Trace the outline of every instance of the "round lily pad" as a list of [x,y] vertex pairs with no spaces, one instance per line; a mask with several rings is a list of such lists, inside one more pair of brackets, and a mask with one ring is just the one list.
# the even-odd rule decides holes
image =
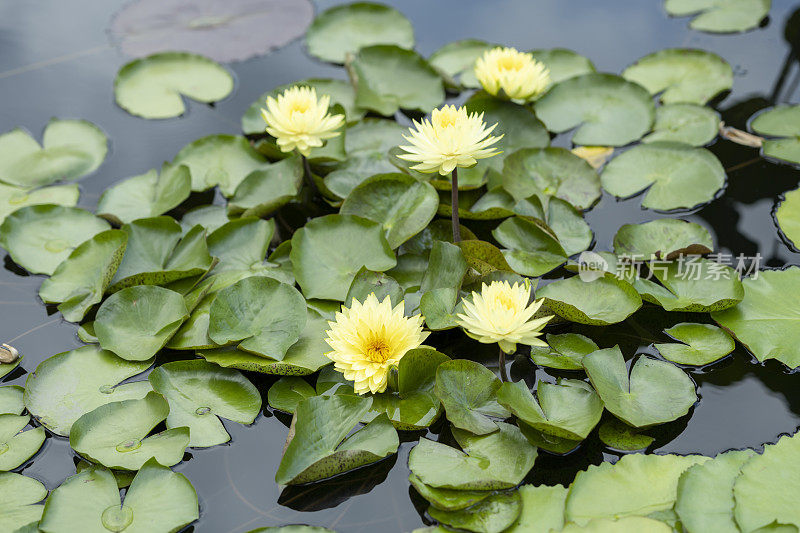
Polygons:
[[453,511],[445,511],[432,506],[428,509],[431,517],[443,524],[459,529],[476,532],[489,533],[502,532],[509,528],[516,520],[521,513],[522,505],[520,495],[516,492],[494,494],[482,500],[476,504],[466,509]]
[[711,152],[703,148],[697,148],[681,143],[660,141],[636,146],[613,158],[601,173],[601,181],[604,189],[611,194],[623,198],[629,197],[647,189],[642,202],[643,207],[665,211],[676,209],[689,209],[713,200],[725,183],[726,175],[723,166]]
[[644,450],[652,444],[655,438],[615,418],[600,425],[598,432],[598,436],[603,443],[612,449],[627,452]]
[[636,290],[628,283],[610,274],[591,281],[584,281],[576,276],[553,282],[540,288],[537,292],[537,297],[545,297],[547,306],[554,312],[569,321],[593,325],[607,325],[623,321],[641,307],[642,301]]
[[44,485],[35,479],[11,472],[0,472],[0,492],[5,496],[0,503],[0,530],[14,532],[30,530],[35,531],[45,506],[35,505],[45,498],[48,492]]
[[774,211],[774,218],[782,234],[795,249],[800,249],[800,204],[800,188],[784,193],[783,198]]
[[492,49],[493,45],[483,41],[472,39],[464,39],[446,44],[433,53],[428,59],[430,65],[457,81],[465,87],[478,88],[480,84],[474,74],[474,66],[477,59],[486,51]]
[[523,507],[520,516],[515,524],[509,531],[513,533],[521,533],[526,531],[537,532],[560,531],[564,524],[564,506],[568,491],[563,485],[550,486],[525,484],[520,487],[518,491],[522,499]]
[[213,232],[220,227],[229,221],[226,207],[217,205],[206,205],[191,209],[184,214],[180,221],[181,226],[184,232],[186,232],[195,226],[200,225],[205,228],[209,234]]
[[649,279],[639,278],[634,281],[634,286],[645,300],[660,305],[667,311],[707,312],[722,310],[737,305],[744,295],[742,285],[735,270],[729,266],[701,258],[694,257],[690,260],[679,260],[664,264],[653,263],[650,268],[654,276],[663,286],[658,285]]
[[80,416],[108,403],[142,398],[152,389],[148,381],[122,382],[144,371],[152,364],[153,360],[137,361],[127,361],[96,346],[85,346],[55,355],[45,360],[26,378],[24,399],[25,407],[41,424],[57,435],[68,436],[72,425]]
[[24,431],[30,420],[30,416],[21,416],[10,414],[0,414],[0,472],[12,470],[17,468],[31,458],[41,447],[45,439],[45,431],[43,427],[37,427]]
[[26,188],[31,188],[51,184],[58,181],[79,179],[95,171],[104,160],[107,152],[107,138],[103,131],[92,123],[82,120],[66,120],[53,118],[45,128],[41,147],[34,138],[22,129],[17,128],[0,136],[0,182]]
[[229,201],[227,213],[231,216],[254,217],[265,217],[273,213],[297,196],[302,185],[303,169],[300,157],[293,156],[273,164],[264,169],[252,172],[237,186],[236,191]]
[[228,96],[233,91],[234,81],[230,73],[219,64],[204,56],[182,52],[161,52],[128,63],[122,67],[115,78],[114,89],[117,104],[131,114],[149,119],[157,119],[181,116],[185,111],[184,96],[193,100],[205,103],[216,102]]
[[581,75],[595,72],[595,68],[591,60],[571,50],[562,48],[553,48],[551,49],[544,49],[532,50],[529,52],[533,58],[541,62],[548,68],[550,76],[551,83],[554,84],[567,79]]
[[403,48],[414,48],[414,32],[410,21],[398,11],[388,6],[366,2],[358,2],[333,7],[317,15],[306,33],[306,43],[310,54],[322,60],[337,63],[344,63],[349,53],[353,54],[365,47],[378,44],[393,44]]
[[567,79],[553,86],[546,95],[536,102],[536,114],[545,124],[548,130],[559,133],[578,127],[572,138],[573,144],[590,145],[623,146],[639,139],[650,130],[654,119],[654,105],[648,92],[641,86],[611,74],[590,73]]
[[520,215],[536,218],[544,221],[556,235],[565,252],[569,256],[588,249],[592,244],[594,237],[591,227],[584,219],[582,214],[570,203],[559,198],[547,197],[535,195],[534,196],[516,203],[513,207],[514,212]]
[[742,32],[758,27],[761,21],[768,15],[772,0],[741,0],[722,2],[715,0],[665,0],[664,8],[670,15],[679,17],[697,15],[689,22],[689,27],[695,30],[713,33],[723,33]]
[[667,335],[682,343],[658,343],[654,345],[665,359],[679,364],[701,366],[714,362],[727,355],[735,349],[735,341],[723,330],[710,324],[680,323],[664,331]]
[[687,103],[677,103],[660,106],[656,110],[656,117],[652,132],[643,138],[642,142],[648,143],[656,141],[671,141],[682,142],[695,146],[705,146],[717,137],[720,125],[720,115],[715,111],[708,107]]
[[183,427],[168,429],[160,433],[148,436],[155,427],[166,419],[170,410],[167,400],[160,394],[150,391],[141,399],[131,399],[105,404],[83,415],[74,422],[70,430],[70,445],[75,451],[89,460],[114,469],[125,470],[140,470],[150,458],[155,458],[161,465],[172,466],[181,461],[185,450],[189,442],[189,427]]
[[714,248],[712,236],[707,229],[699,224],[679,219],[663,218],[640,224],[626,224],[620,227],[613,240],[614,253],[620,256],[625,256],[634,261],[647,261],[652,259],[671,260],[682,255],[698,255],[711,253]]
[[51,275],[62,261],[68,257],[74,248],[94,235],[111,228],[107,222],[82,209],[57,205],[46,204],[24,207],[7,216],[0,227],[0,244],[9,254],[14,261],[31,273]]
[[547,347],[531,346],[531,359],[538,365],[550,368],[566,370],[583,370],[582,361],[583,356],[599,349],[596,343],[587,337],[576,333],[566,333],[562,334],[546,334]]
[[189,447],[209,447],[229,441],[230,437],[217,416],[243,424],[252,424],[261,409],[261,396],[253,384],[238,371],[231,369],[226,369],[202,360],[169,362],[154,369],[148,378],[154,389],[166,398],[170,408],[166,423],[168,428],[188,427],[190,431]]
[[445,511],[456,511],[468,508],[488,497],[492,495],[492,491],[483,491],[455,490],[431,487],[422,482],[417,476],[412,473],[409,477],[410,482],[420,495],[430,502],[433,508]]
[[634,364],[629,377],[624,358],[617,345],[613,348],[599,350],[587,355],[583,359],[583,365],[592,384],[608,410],[613,414],[628,424],[635,427],[644,427],[671,421],[685,415],[698,399],[694,384],[689,376],[673,364],[646,356],[640,356]]
[[175,157],[172,164],[177,166],[184,165],[188,167],[190,171],[193,191],[203,191],[218,185],[225,196],[232,196],[241,182],[252,172],[265,169],[269,164],[268,160],[254,149],[245,137],[231,135],[218,134],[207,136],[194,141],[181,149]]
[[0,225],[7,216],[20,208],[33,205],[50,204],[74,207],[79,199],[80,191],[76,184],[54,186],[31,190],[27,188],[7,185],[0,183]]
[[565,262],[567,258],[565,251],[552,231],[539,220],[525,217],[514,217],[505,220],[492,231],[492,235],[505,248],[503,255],[509,266],[517,273],[528,276],[540,276],[556,268]]
[[163,347],[189,315],[183,297],[176,292],[157,286],[141,285],[124,289],[107,298],[97,312],[94,327],[100,346],[127,360],[134,361],[143,361],[151,358]]
[[6,385],[4,386],[0,386],[0,414],[8,414],[21,415],[25,408],[23,401],[24,388],[16,385]]
[[771,137],[763,140],[762,152],[765,156],[800,165],[800,106],[777,106],[759,113],[752,119],[750,125],[751,129],[761,135]]
[[441,363],[436,370],[435,393],[444,406],[448,420],[456,427],[466,430],[476,435],[482,435],[498,431],[498,426],[493,419],[505,419],[510,415],[509,411],[498,403],[497,392],[501,386],[501,382],[492,371],[481,364],[473,361],[460,359]]
[[274,222],[262,220],[254,217],[244,217],[225,223],[207,237],[209,253],[220,260],[213,271],[214,273],[229,272],[249,272],[256,275],[269,267],[264,263],[275,228]]

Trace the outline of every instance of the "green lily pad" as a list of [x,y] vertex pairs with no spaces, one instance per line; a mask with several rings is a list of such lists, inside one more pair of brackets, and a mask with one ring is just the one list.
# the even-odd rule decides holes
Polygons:
[[226,207],[217,205],[206,205],[191,209],[184,214],[180,221],[184,233],[187,232],[195,226],[200,225],[205,228],[210,234],[229,221]]
[[639,533],[667,533],[674,532],[674,529],[668,524],[656,519],[639,516],[629,516],[616,519],[606,518],[596,518],[589,521],[583,526],[571,522],[566,524],[560,533],[578,533],[582,532],[601,533],[622,533],[632,531]]
[[41,447],[45,439],[45,430],[42,426],[23,431],[30,421],[30,417],[10,414],[0,414],[0,472],[12,470],[17,468],[31,458]]
[[514,212],[519,215],[537,218],[545,222],[553,232],[564,249],[566,255],[570,256],[587,249],[591,246],[594,236],[591,228],[582,215],[572,204],[559,198],[536,195],[516,203],[513,207]]
[[698,399],[694,384],[689,376],[673,364],[646,356],[640,356],[633,366],[629,377],[623,356],[618,346],[612,348],[599,350],[587,355],[583,359],[583,365],[592,384],[605,405],[606,409],[626,423],[635,427],[644,427],[669,422],[685,415]]
[[148,378],[154,390],[166,398],[170,407],[166,422],[167,428],[189,427],[190,433],[189,447],[207,447],[230,441],[230,437],[217,416],[243,424],[252,424],[261,409],[261,397],[255,386],[237,370],[226,369],[202,360],[168,362],[154,369]]
[[709,0],[665,0],[664,7],[669,15],[678,17],[696,15],[690,22],[689,27],[695,30],[714,33],[721,33],[742,32],[758,27],[761,21],[768,15],[772,0],[735,0],[731,1]]
[[739,476],[741,467],[756,454],[751,450],[747,449],[740,451],[732,451],[720,454],[711,460],[691,467],[682,474],[678,483],[675,511],[684,527],[689,531],[713,531],[723,533],[736,533],[740,531],[735,522],[733,514],[735,501],[733,493],[734,481]]
[[410,21],[398,11],[388,6],[366,2],[358,2],[333,7],[317,15],[306,33],[306,44],[311,55],[325,61],[336,63],[344,63],[349,54],[354,54],[364,47],[380,44],[393,44],[403,48],[414,48],[414,32]]
[[215,274],[226,272],[248,272],[252,274],[267,274],[274,269],[274,265],[266,264],[265,260],[274,232],[275,226],[273,221],[262,220],[254,217],[244,217],[225,223],[207,237],[209,253],[220,260],[213,270]]
[[623,71],[623,77],[644,87],[652,94],[661,93],[660,99],[664,104],[681,103],[691,103],[702,105],[721,92],[730,89],[733,83],[733,71],[729,64],[716,54],[702,50],[677,48],[661,50],[643,57]]
[[545,450],[554,455],[559,455],[563,456],[572,452],[580,446],[582,441],[580,440],[569,439],[543,432],[518,419],[517,423],[520,429],[530,444],[541,450]]
[[653,443],[655,438],[615,418],[600,425],[598,432],[598,436],[603,443],[612,449],[627,452],[644,450]]
[[173,466],[182,460],[185,448],[189,445],[189,427],[168,429],[160,433],[148,436],[155,427],[166,419],[170,410],[167,400],[159,394],[151,391],[141,399],[131,399],[105,404],[83,415],[75,421],[70,430],[70,446],[79,454],[91,461],[118,470],[140,470],[150,458],[155,458],[160,465]]
[[153,359],[142,361],[128,361],[96,346],[84,346],[73,350],[57,354],[44,361],[26,378],[24,399],[25,407],[45,427],[57,435],[68,436],[73,423],[83,415],[102,405],[125,400],[142,398],[152,389],[148,381],[122,382],[144,371],[153,363]]
[[542,485],[536,486],[527,484],[520,487],[518,491],[522,499],[522,511],[516,522],[507,532],[512,533],[547,533],[551,531],[560,531],[564,524],[564,508],[568,490],[561,485],[550,486]]
[[273,213],[297,196],[302,185],[303,173],[302,163],[299,157],[294,156],[275,163],[263,170],[253,171],[239,184],[234,195],[229,199],[228,214],[232,216],[253,217],[265,217]]
[[774,218],[777,223],[782,234],[795,250],[800,248],[800,206],[797,205],[800,200],[800,188],[784,193],[782,200],[777,206],[774,212]]
[[348,395],[313,396],[299,403],[295,415],[294,435],[288,440],[275,480],[280,484],[297,484],[320,480],[378,461],[396,452],[399,445],[397,433],[385,415],[381,415],[355,433],[348,435],[371,407],[372,399]]
[[433,508],[445,511],[456,511],[468,508],[492,495],[492,491],[479,491],[457,490],[438,488],[432,487],[424,483],[416,476],[413,473],[409,475],[409,480],[418,493],[429,502]]
[[[655,455],[631,454],[623,457],[614,464],[606,462],[578,473],[570,489],[565,508],[565,521],[585,525],[594,518],[621,518],[643,516],[671,509],[675,503],[679,476],[688,468],[706,461],[707,457],[697,456]],[[647,531],[638,529],[621,529],[617,531]]]
[[306,298],[316,298],[343,301],[356,274],[363,267],[373,271],[382,272],[390,269],[396,265],[396,259],[384,235],[384,228],[379,224],[357,216],[333,214],[313,219],[293,234],[292,241],[291,258],[295,276]]
[[520,495],[516,492],[494,494],[482,500],[473,506],[466,509],[451,511],[441,510],[431,505],[428,511],[432,518],[451,527],[463,530],[482,533],[499,533],[504,531],[514,523],[520,515],[522,506]]
[[172,165],[164,162],[160,173],[155,169],[151,169],[147,173],[126,179],[106,189],[100,197],[96,211],[101,216],[117,224],[126,224],[140,218],[155,217],[163,214],[176,207],[189,197],[191,190],[191,179],[188,167],[184,165]]
[[436,214],[439,199],[435,189],[429,183],[419,181],[405,174],[395,173],[372,176],[354,188],[346,198],[340,209],[341,215],[356,215],[381,224],[385,230],[385,237],[393,250],[424,229]]
[[648,189],[642,201],[642,207],[666,211],[676,209],[689,209],[713,200],[725,183],[726,176],[725,171],[718,159],[710,151],[681,143],[660,141],[633,147],[617,156],[607,164],[601,176],[602,187],[609,193],[622,198],[629,197]]
[[540,288],[537,292],[537,297],[545,297],[547,306],[554,312],[569,321],[593,325],[606,325],[621,322],[641,307],[642,301],[637,291],[629,283],[607,273],[602,277],[589,281],[583,281],[577,276],[553,282]]
[[688,103],[677,103],[660,106],[656,110],[656,117],[652,132],[643,138],[641,142],[648,143],[658,141],[670,141],[681,142],[695,146],[705,146],[715,139],[718,133],[720,125],[720,117],[718,113],[709,107]]
[[675,343],[654,345],[665,359],[679,364],[701,366],[717,361],[734,350],[735,342],[725,331],[715,326],[707,324],[685,323],[680,323],[664,331],[671,337],[685,344]]
[[75,184],[46,187],[31,190],[27,188],[7,185],[0,183],[0,225],[7,216],[19,209],[27,206],[47,204],[61,205],[67,207],[74,207],[77,203],[80,194],[79,187]]
[[566,253],[551,229],[539,220],[526,217],[516,216],[505,220],[492,231],[492,235],[505,248],[503,255],[509,266],[517,273],[528,276],[540,276],[555,269],[567,260]]
[[146,285],[141,285],[124,289],[107,298],[97,312],[94,327],[100,346],[127,360],[134,361],[143,361],[151,358],[163,347],[189,315],[184,299],[180,294],[161,287]]
[[47,496],[48,492],[44,485],[35,479],[11,472],[0,472],[0,492],[5,496],[0,503],[0,530],[12,532],[16,532],[29,530],[36,531],[36,526],[41,517],[44,507],[36,504]]
[[756,115],[752,120],[750,126],[752,130],[761,135],[771,137],[764,140],[762,148],[763,155],[780,160],[796,164],[800,163],[800,106],[777,106]]
[[185,164],[190,170],[193,191],[203,191],[218,185],[222,193],[227,197],[234,195],[238,186],[248,175],[257,170],[262,170],[268,167],[269,163],[266,158],[256,151],[245,137],[230,135],[218,134],[204,137],[192,142],[181,149],[171,163],[176,166]]
[[445,96],[442,80],[439,74],[415,51],[393,45],[383,44],[360,48],[350,66],[358,82],[356,88],[356,105],[361,108],[373,111],[385,116],[393,116],[399,109],[416,110],[426,113],[442,104]]
[[459,81],[462,86],[470,88],[479,88],[480,84],[474,74],[474,66],[476,61],[484,52],[491,50],[494,46],[486,42],[474,39],[465,39],[448,43],[443,46],[433,53],[428,59],[429,64],[455,81]]
[[9,254],[14,261],[31,273],[52,275],[60,263],[69,256],[73,249],[96,234],[111,228],[107,222],[82,209],[49,204],[24,207],[7,216],[0,226],[0,244]]
[[562,379],[557,384],[538,382],[535,398],[524,381],[503,383],[497,393],[497,398],[501,405],[509,409],[516,417],[535,429],[547,434],[570,440],[584,440],[599,421],[603,411],[603,403],[587,382],[571,379]]
[[421,437],[419,443],[409,453],[409,469],[424,483],[433,487],[461,490],[499,490],[514,487],[522,480],[532,467],[537,455],[536,448],[529,443],[517,427],[503,422],[497,422],[499,430],[487,435],[476,436],[462,430],[454,429],[453,434],[463,451]]
[[582,361],[584,356],[599,349],[596,343],[587,337],[576,333],[552,334],[547,333],[545,337],[548,347],[531,346],[531,358],[537,365],[555,369],[570,370],[583,370]]
[[502,174],[503,186],[517,201],[525,199],[535,194],[544,194],[557,197],[567,201],[580,210],[590,208],[601,196],[600,180],[595,170],[583,159],[562,148],[554,147],[519,150],[507,156],[505,160]]
[[398,305],[403,299],[404,294],[403,289],[398,282],[386,274],[381,272],[373,272],[363,268],[356,274],[353,283],[352,283],[344,300],[348,305],[352,303],[353,299],[363,303],[370,294],[375,294],[376,298],[381,302],[388,296],[390,299],[392,306]]
[[132,115],[150,119],[160,119],[181,116],[186,110],[183,97],[204,103],[212,103],[223,99],[231,93],[234,87],[233,77],[225,68],[212,60],[203,56],[184,52],[161,52],[129,62],[119,70],[114,83],[114,91],[117,104]]
[[128,237],[125,232],[118,230],[108,230],[97,234],[74,249],[70,254],[55,270],[52,276],[44,281],[39,291],[40,298],[46,303],[59,303],[58,308],[66,320],[73,322],[81,321],[91,307],[100,302],[123,257]]
[[272,385],[268,391],[268,404],[274,409],[289,413],[294,413],[297,407],[300,402],[317,394],[313,386],[309,384],[306,380],[300,377],[292,376],[287,376],[281,378]]
[[79,179],[95,171],[104,160],[107,152],[107,138],[102,130],[90,122],[83,120],[63,120],[54,118],[46,125],[41,146],[30,134],[21,129],[17,128],[0,136],[0,182],[25,188],[32,188],[51,184],[58,181]]
[[645,300],[659,305],[668,311],[708,312],[722,310],[737,305],[744,296],[744,290],[735,270],[726,265],[701,258],[696,258],[692,261],[674,261],[667,264],[651,264],[651,270],[663,287],[647,279],[639,278],[634,282],[634,286]]
[[456,427],[466,430],[476,435],[484,435],[498,430],[498,425],[490,418],[503,419],[510,416],[508,410],[498,403],[497,391],[501,386],[501,382],[492,371],[481,364],[473,361],[458,359],[440,364],[436,370],[436,381],[434,391],[444,406],[448,420]]
[[555,84],[567,79],[581,75],[595,72],[596,70],[591,60],[571,50],[562,48],[546,49],[532,50],[529,52],[533,58],[543,63],[549,70],[551,83]]
[[714,250],[713,238],[706,228],[698,224],[679,219],[663,218],[640,224],[626,224],[620,227],[613,240],[614,253],[620,256],[628,256],[631,260],[646,261],[653,259],[670,260],[682,255],[697,255],[710,253]]
[[142,466],[126,492],[124,502],[121,500],[117,483],[111,471],[98,466],[90,467],[69,478],[52,492],[46,503],[43,517],[39,527],[43,533],[60,533],[68,531],[80,531],[86,533],[105,533],[109,531],[124,531],[128,533],[148,533],[154,531],[178,531],[199,518],[197,494],[188,479],[151,459]]
[[25,409],[23,401],[24,388],[16,385],[7,385],[5,386],[0,386],[0,414],[8,414],[21,415]]
[[744,297],[738,305],[729,309],[712,313],[712,318],[747,348],[758,360],[777,359],[792,369],[800,365],[800,355],[797,350],[797,346],[800,341],[797,337],[798,330],[796,326],[800,324],[800,303],[795,296],[800,285],[800,267],[790,267],[782,271],[760,271],[757,278],[748,278],[743,281]]
[[535,105],[536,114],[544,123],[550,131],[560,133],[578,127],[571,140],[575,144],[586,145],[623,146],[639,139],[650,130],[654,119],[654,106],[651,98],[645,89],[618,76],[607,74],[591,73],[567,79],[553,86]]

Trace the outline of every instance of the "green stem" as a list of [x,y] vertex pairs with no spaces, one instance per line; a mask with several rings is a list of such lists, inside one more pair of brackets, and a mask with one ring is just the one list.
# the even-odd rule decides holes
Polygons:
[[500,375],[501,381],[505,382],[509,381],[506,369],[506,355],[502,348],[499,351],[499,363]]
[[311,171],[310,166],[308,159],[304,155],[300,154],[302,161],[304,173],[304,178],[313,194],[314,197],[319,197],[319,192],[313,178]]
[[460,225],[458,211],[458,181],[457,166],[452,172],[451,206],[452,210],[452,222],[453,242],[457,244],[461,241]]

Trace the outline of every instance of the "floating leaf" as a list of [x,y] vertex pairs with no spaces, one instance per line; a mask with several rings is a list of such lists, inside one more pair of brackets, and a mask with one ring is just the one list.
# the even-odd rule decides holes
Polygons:
[[485,52],[495,47],[483,41],[472,39],[465,39],[446,44],[433,53],[428,59],[429,64],[454,80],[458,79],[463,87],[478,88],[480,84],[474,74],[474,65],[477,59]]
[[178,531],[199,518],[198,502],[196,492],[186,477],[159,464],[154,458],[145,463],[133,479],[123,502],[120,498],[118,485],[111,471],[98,466],[92,466],[69,478],[53,491],[46,503],[44,515],[38,527],[45,533],[58,533],[66,531],[124,531],[128,533],[148,533],[154,531]]
[[493,494],[491,491],[479,491],[457,490],[438,488],[432,487],[423,483],[419,478],[412,473],[408,478],[412,485],[425,499],[429,501],[434,508],[445,511],[455,511],[465,509],[470,507]]
[[163,395],[167,399],[170,408],[166,421],[167,428],[189,427],[190,432],[189,447],[207,447],[228,442],[230,437],[217,416],[243,424],[252,424],[261,409],[261,397],[255,386],[237,370],[225,369],[202,360],[169,362],[154,369],[148,378],[155,391]]
[[547,347],[531,346],[531,359],[538,365],[550,368],[566,370],[583,370],[582,362],[583,356],[599,349],[596,343],[587,337],[576,333],[557,334],[546,334]]
[[234,194],[239,184],[252,172],[265,169],[269,163],[266,158],[256,151],[245,137],[220,134],[203,137],[194,141],[181,149],[173,160],[172,165],[185,165],[190,169],[193,191],[203,191],[218,185],[224,195],[230,197]]
[[548,227],[539,220],[523,217],[514,217],[505,220],[491,232],[495,239],[507,249],[502,252],[510,267],[517,273],[528,276],[540,276],[555,269],[567,260],[566,252]]
[[555,84],[567,79],[581,75],[595,72],[595,68],[592,62],[587,58],[571,50],[562,48],[531,50],[529,53],[537,60],[543,63],[549,70],[551,83]]
[[126,224],[140,218],[159,216],[176,207],[189,197],[191,190],[191,180],[188,167],[181,165],[172,165],[164,162],[160,174],[155,168],[144,174],[126,179],[106,189],[101,196],[96,210],[98,214],[117,224]]
[[751,129],[756,133],[773,138],[764,139],[762,151],[765,156],[796,164],[800,163],[800,106],[777,106],[755,116],[750,125]]
[[225,272],[259,274],[267,275],[274,270],[274,265],[266,264],[265,260],[274,232],[275,226],[273,221],[267,221],[252,217],[244,217],[226,223],[209,235],[207,240],[209,253],[218,258],[219,262],[212,271],[216,274]]
[[456,317],[454,312],[459,299],[459,292],[464,277],[470,266],[470,262],[476,267],[479,260],[475,249],[470,255],[473,261],[468,261],[463,251],[463,240],[458,246],[443,241],[435,240],[432,246],[425,271],[420,282],[419,290],[422,295],[419,305],[428,327],[433,330],[451,329],[457,326]]
[[573,144],[590,145],[622,146],[637,140],[650,130],[654,119],[654,106],[651,98],[645,89],[638,85],[611,74],[590,73],[567,79],[555,85],[535,104],[536,115],[544,122],[548,130],[559,133],[578,127],[572,139]]
[[684,416],[698,399],[691,378],[675,365],[646,356],[640,356],[632,367],[629,378],[625,362],[619,347],[599,350],[587,355],[583,359],[583,365],[592,384],[602,400],[607,410],[631,426],[642,427],[668,422]]
[[634,147],[615,157],[605,168],[601,176],[602,187],[609,193],[622,198],[629,197],[647,189],[642,202],[643,207],[660,210],[688,209],[713,200],[725,183],[726,176],[725,171],[718,159],[709,151],[703,148],[697,148],[681,143],[660,141]]
[[396,280],[384,273],[380,272],[373,272],[363,268],[356,275],[353,282],[350,287],[344,301],[346,305],[352,304],[353,299],[362,303],[373,293],[381,303],[388,296],[393,307],[397,305],[403,300],[403,289]]
[[107,298],[97,312],[94,327],[100,346],[127,360],[134,361],[143,361],[149,359],[163,347],[189,315],[183,298],[180,294],[161,287],[144,285],[124,289]]
[[12,414],[0,414],[0,472],[12,470],[20,466],[33,456],[41,447],[45,439],[45,430],[41,426],[23,432],[30,420],[30,416],[20,416]]
[[396,452],[399,445],[397,433],[385,415],[381,415],[355,433],[348,435],[369,409],[372,399],[348,395],[310,397],[297,405],[294,435],[288,440],[275,480],[280,484],[295,484],[315,481],[348,471],[379,460]]
[[7,185],[0,183],[0,225],[7,216],[19,209],[28,206],[46,204],[51,204],[72,207],[76,205],[80,194],[78,186],[74,184],[54,186],[31,190],[26,188]]
[[625,451],[624,452],[644,450],[652,444],[655,439],[651,436],[614,418],[600,425],[598,432],[598,436],[605,445],[615,450]]
[[122,108],[133,115],[149,119],[159,119],[181,116],[185,111],[184,97],[204,103],[213,103],[226,97],[233,91],[234,81],[230,73],[219,64],[204,56],[182,52],[162,52],[129,62],[120,69],[114,83],[114,91],[117,104]]
[[654,345],[665,359],[679,364],[700,366],[708,364],[718,360],[732,352],[735,347],[735,342],[725,331],[715,326],[707,324],[685,323],[680,323],[664,331],[671,337],[685,344],[675,343]]
[[45,498],[48,492],[44,485],[35,479],[15,473],[5,472],[0,472],[0,492],[5,496],[0,502],[0,530],[14,532],[29,531],[37,531],[37,526],[45,506],[35,504]]
[[681,103],[691,103],[703,105],[719,93],[731,88],[733,83],[733,71],[729,64],[716,54],[702,50],[677,48],[661,50],[643,57],[623,71],[623,77],[644,87],[652,94],[662,93],[660,99],[664,104]]
[[237,186],[235,194],[229,199],[228,214],[232,216],[253,217],[265,217],[273,213],[297,196],[302,185],[303,170],[300,158],[295,156],[273,164],[263,170],[257,170],[252,172]]
[[0,226],[0,246],[6,249],[13,260],[31,273],[52,275],[60,263],[69,256],[73,249],[86,240],[111,227],[107,222],[82,209],[49,204],[24,207],[7,216]]
[[642,142],[648,143],[656,141],[670,141],[681,142],[695,146],[705,146],[717,137],[720,125],[720,118],[717,112],[708,107],[687,103],[661,105],[656,110],[656,117],[652,132],[643,138]]
[[629,516],[616,519],[606,518],[598,518],[588,521],[585,526],[581,526],[575,523],[567,523],[560,533],[576,533],[589,531],[595,533],[619,533],[633,531],[644,533],[669,533],[674,532],[674,529],[664,522],[654,519],[641,516]]
[[181,461],[185,450],[189,442],[189,427],[184,427],[169,429],[151,436],[147,436],[157,425],[165,420],[170,410],[167,401],[159,394],[151,391],[141,399],[131,399],[105,404],[83,415],[75,421],[70,430],[70,446],[77,452],[91,461],[114,469],[125,470],[140,470],[150,458],[155,458],[161,465],[172,466]]
[[678,17],[696,15],[688,26],[695,30],[716,33],[742,32],[758,27],[761,21],[768,15],[772,0],[738,0],[723,2],[716,0],[665,0],[664,7],[670,15]]
[[545,197],[535,195],[517,203],[513,208],[517,214],[540,219],[545,222],[556,236],[568,256],[585,250],[590,247],[594,237],[590,227],[581,214],[572,204],[559,198]]
[[24,388],[16,385],[7,385],[5,386],[0,386],[0,414],[8,414],[21,415],[25,408],[23,401]]
[[473,506],[463,510],[449,511],[441,510],[431,506],[428,511],[432,518],[443,524],[459,529],[475,532],[486,533],[499,533],[504,531],[516,521],[520,514],[522,505],[520,495],[516,492],[494,494],[482,500]]
[[800,331],[800,303],[795,296],[800,286],[800,268],[791,267],[782,271],[761,271],[756,278],[748,278],[743,281],[744,297],[738,305],[729,309],[712,313],[712,318],[721,326],[729,332],[762,362],[768,359],[776,359],[793,369],[800,365],[800,354],[797,349],[800,340],[797,336]]
[[642,301],[636,290],[628,283],[609,274],[592,281],[583,281],[577,276],[553,282],[537,290],[537,297],[545,297],[547,306],[558,315],[573,322],[594,325],[605,325],[621,322],[641,307]]
[[205,228],[210,234],[229,221],[227,214],[227,210],[224,206],[214,205],[201,206],[191,209],[184,214],[180,221],[182,229],[185,233],[192,229],[195,225],[200,225]]
[[701,258],[693,258],[693,261],[674,261],[667,264],[651,264],[651,271],[663,287],[647,279],[640,278],[635,280],[634,286],[646,301],[658,304],[668,311],[708,312],[722,310],[736,305],[744,296],[742,285],[735,270],[726,265]]
[[268,395],[268,404],[274,409],[289,413],[294,413],[299,403],[303,400],[317,395],[314,387],[301,377],[288,376],[282,378],[277,381],[269,388]]
[[520,487],[518,491],[522,499],[522,511],[517,521],[507,532],[512,533],[548,533],[552,530],[559,532],[564,525],[564,504],[569,490],[560,485],[550,486],[541,485],[535,486],[527,484]]
[[784,193],[782,201],[777,206],[774,212],[774,218],[777,222],[781,233],[791,244],[796,249],[800,249],[800,206],[797,205],[800,200],[800,188]]
[[509,411],[498,403],[497,392],[502,383],[491,371],[481,364],[473,361],[460,359],[443,363],[436,368],[435,394],[441,401],[445,409],[447,417],[454,427],[466,430],[476,435],[484,435],[498,430],[498,425],[490,417],[501,419],[509,417]]
[[712,236],[706,228],[698,224],[679,219],[663,218],[640,224],[626,224],[621,226],[614,238],[614,253],[620,256],[627,256],[636,261],[647,261],[652,259],[671,260],[682,255],[697,255],[711,253],[714,248]]
[[41,146],[34,138],[22,129],[17,128],[0,136],[0,182],[26,188],[31,188],[51,184],[55,182],[79,179],[95,171],[104,160],[107,152],[107,138],[103,131],[93,124],[84,120],[67,120],[54,118],[50,120],[45,129]]

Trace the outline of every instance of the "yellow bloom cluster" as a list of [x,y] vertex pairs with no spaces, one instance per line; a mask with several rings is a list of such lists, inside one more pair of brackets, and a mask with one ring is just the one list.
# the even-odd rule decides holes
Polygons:
[[516,102],[521,103],[535,99],[545,92],[551,83],[549,69],[541,62],[533,58],[530,53],[524,53],[512,48],[498,47],[487,51],[476,61],[474,69],[475,74],[485,91],[495,96],[502,90],[506,97]]
[[330,98],[326,94],[318,99],[315,88],[295,86],[286,90],[276,98],[269,96],[266,101],[267,109],[261,109],[262,116],[266,124],[266,132],[276,138],[278,145],[283,152],[290,152],[296,149],[304,156],[308,156],[312,147],[322,147],[324,140],[340,135],[337,130],[344,122],[344,115],[332,115],[328,113]]

